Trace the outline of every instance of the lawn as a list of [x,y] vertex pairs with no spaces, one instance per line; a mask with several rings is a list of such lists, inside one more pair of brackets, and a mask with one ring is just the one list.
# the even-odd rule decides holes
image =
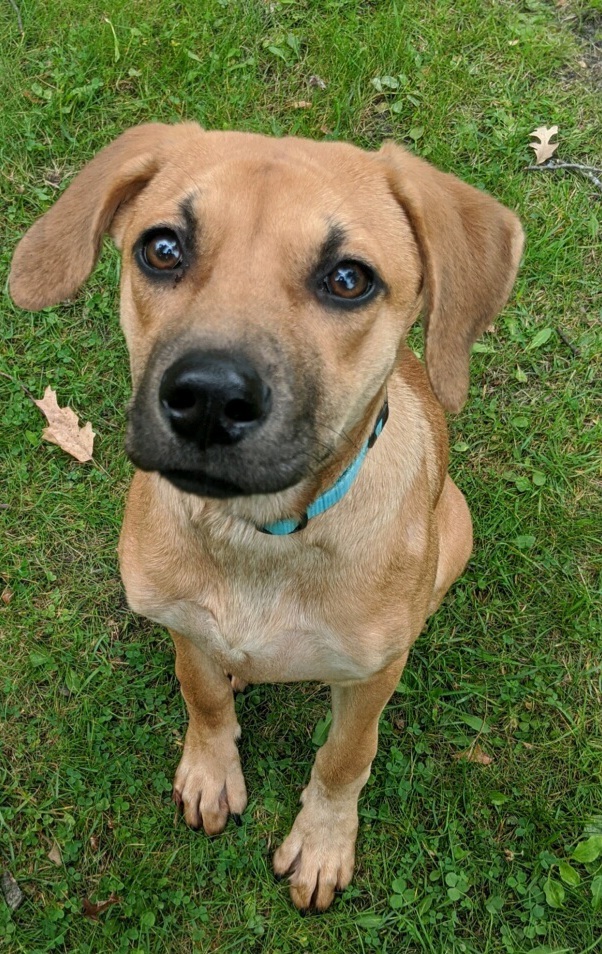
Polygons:
[[[0,9],[0,171],[3,290],[0,315],[1,529],[0,868],[15,878],[25,898],[13,912],[0,896],[0,936],[4,952],[182,952],[448,954],[587,954],[602,944],[602,766],[600,419],[600,228],[602,191],[573,171],[530,172],[529,134],[536,126],[559,125],[559,159],[602,166],[602,0],[408,0],[402,3],[352,0],[207,0],[187,3],[129,0],[5,0]],[[475,523],[475,556],[416,645],[397,693],[382,716],[380,749],[360,804],[357,876],[327,914],[303,919],[271,872],[271,855],[290,828],[324,723],[329,694],[316,685],[251,687],[236,701],[243,730],[241,754],[251,800],[241,822],[211,841],[176,819],[169,794],[186,724],[167,633],[127,611],[114,553],[131,468],[122,450],[129,367],[117,320],[117,256],[108,244],[99,267],[76,300],[34,315],[19,311],[8,298],[5,280],[15,242],[96,150],[133,123],[157,119],[324,139],[347,139],[369,149],[392,137],[517,209],[528,234],[524,263],[510,304],[474,350],[469,403],[451,422],[451,473],[469,500]],[[44,422],[32,401],[49,385],[98,432],[94,462],[80,465],[40,438]],[[456,758],[475,744],[487,764]]]

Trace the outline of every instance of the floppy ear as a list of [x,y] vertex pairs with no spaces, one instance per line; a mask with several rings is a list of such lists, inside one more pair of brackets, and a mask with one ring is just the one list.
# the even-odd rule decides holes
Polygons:
[[506,303],[512,289],[523,247],[523,233],[518,217],[490,196],[437,169],[398,146],[387,144],[378,153],[387,164],[391,189],[410,220],[419,247],[424,273],[424,320],[426,344],[425,355],[427,370],[432,387],[443,406],[450,411],[459,411],[467,398],[469,376],[468,365],[472,345]]
[[92,271],[99,254],[103,235],[108,229],[119,206],[140,191],[159,169],[165,147],[177,134],[177,127],[157,123],[143,125],[130,129],[105,148],[81,171],[54,205],[30,229],[19,243],[14,254],[9,281],[10,294],[18,306],[34,311],[61,301],[75,293]]

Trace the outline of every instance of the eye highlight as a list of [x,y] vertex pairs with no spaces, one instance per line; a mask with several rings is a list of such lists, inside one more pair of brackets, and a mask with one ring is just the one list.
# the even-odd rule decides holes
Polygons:
[[179,240],[175,232],[167,229],[162,229],[155,232],[143,241],[141,248],[142,261],[152,270],[157,271],[168,271],[176,269],[182,264],[183,254]]
[[374,287],[374,278],[370,268],[358,262],[350,260],[344,260],[335,266],[323,281],[323,289],[331,298],[349,301],[361,299],[367,296]]

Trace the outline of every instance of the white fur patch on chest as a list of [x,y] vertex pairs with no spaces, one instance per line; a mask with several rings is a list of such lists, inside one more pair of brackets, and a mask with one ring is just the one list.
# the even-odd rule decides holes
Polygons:
[[276,595],[257,609],[257,600],[246,600],[233,589],[226,604],[212,609],[191,599],[182,599],[167,603],[145,601],[144,608],[136,606],[137,611],[188,638],[229,672],[248,682],[341,681],[365,679],[383,665],[378,644],[369,649],[357,647],[359,652],[347,651],[345,635],[315,621],[303,619],[303,608]]

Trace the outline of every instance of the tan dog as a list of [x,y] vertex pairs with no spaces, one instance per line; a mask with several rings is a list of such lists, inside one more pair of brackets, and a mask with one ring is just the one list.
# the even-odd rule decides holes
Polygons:
[[[471,555],[471,518],[463,497],[447,474],[447,437],[442,407],[457,412],[466,400],[470,346],[507,301],[523,247],[518,218],[491,198],[390,144],[371,154],[349,145],[201,130],[196,124],[152,125],[129,130],[90,162],[56,203],[26,234],[15,253],[9,288],[16,303],[34,311],[73,295],[93,268],[106,230],[122,250],[122,325],[130,349],[133,389],[126,448],[136,467],[120,543],[121,569],[131,608],[169,627],[176,647],[176,670],[191,718],[173,792],[189,824],[216,835],[247,803],[236,741],[240,733],[233,702],[233,684],[317,680],[332,686],[332,724],[327,742],[319,749],[295,824],[274,858],[275,872],[289,877],[294,904],[325,909],[352,877],[358,799],[376,751],[378,717],[400,679],[411,645]],[[425,316],[427,373],[405,344],[406,333],[420,312]],[[387,394],[391,416],[375,443],[382,422]],[[326,512],[311,516],[315,500]]]

